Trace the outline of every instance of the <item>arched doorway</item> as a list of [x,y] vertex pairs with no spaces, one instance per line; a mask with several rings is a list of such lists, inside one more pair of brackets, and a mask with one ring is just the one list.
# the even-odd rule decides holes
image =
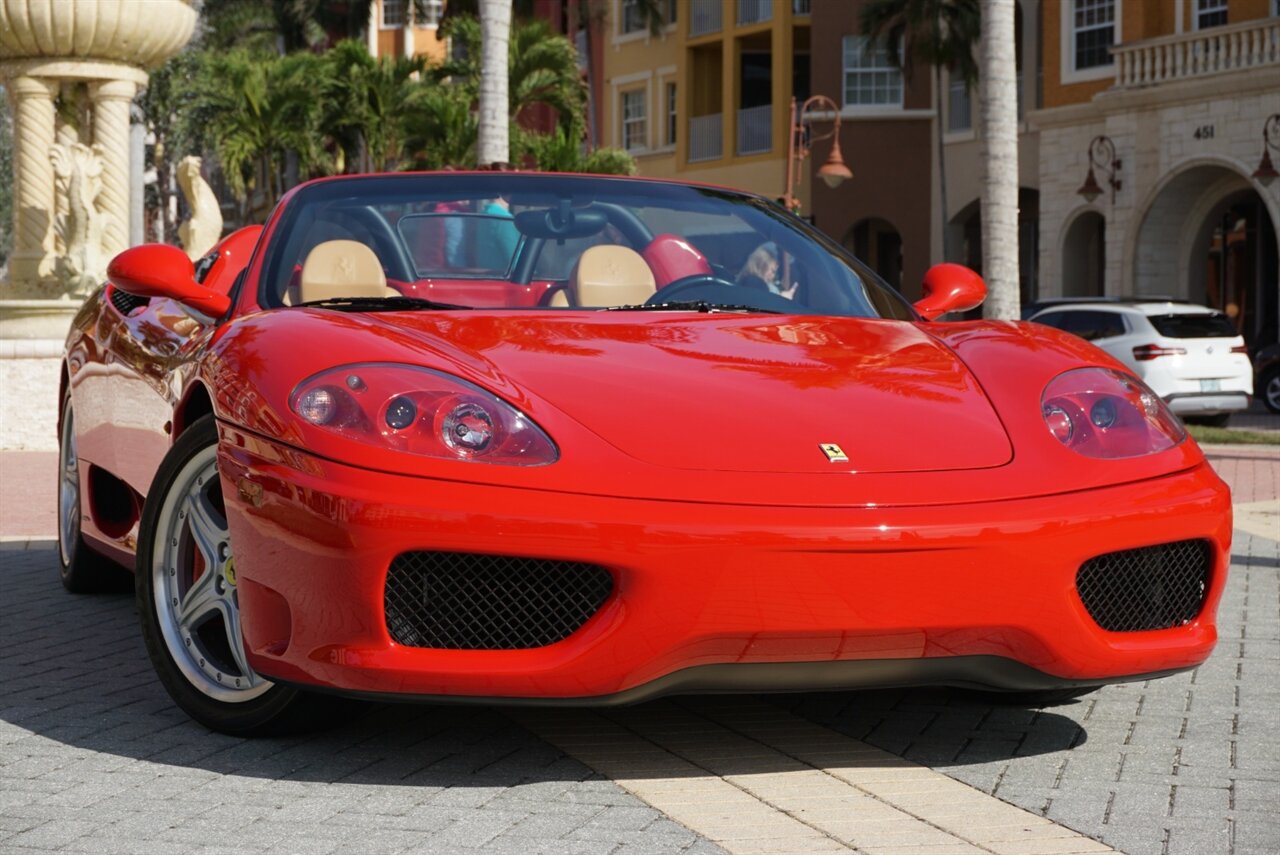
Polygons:
[[[1018,224],[1020,301],[1025,305],[1038,299],[1039,231],[1039,190],[1024,187],[1019,189],[1019,219]],[[983,270],[982,255],[982,229],[980,200],[975,199],[959,211],[949,222],[953,252],[956,260],[981,274]],[[981,312],[975,312],[974,317],[981,317]]]
[[889,284],[897,290],[902,291],[902,239],[896,228],[885,219],[871,218],[860,221],[853,226],[846,238],[846,245],[854,254],[868,265]]
[[1105,242],[1106,222],[1104,217],[1095,211],[1084,211],[1072,221],[1065,235],[1061,257],[1063,261],[1062,292],[1063,296],[1080,297],[1103,296],[1105,284]]
[[[1270,216],[1260,196],[1251,189],[1233,194],[1219,204],[1205,219],[1192,251],[1191,298],[1226,312],[1250,344],[1269,343],[1277,340],[1280,292],[1276,232]],[[1197,258],[1203,259],[1203,277],[1197,290],[1194,263]]]
[[1247,177],[1229,166],[1209,163],[1189,167],[1165,182],[1148,205],[1131,251],[1134,291],[1141,295],[1167,295],[1203,303],[1227,312],[1251,347],[1257,348],[1276,341],[1280,332],[1280,261],[1277,257],[1277,227],[1266,204]]

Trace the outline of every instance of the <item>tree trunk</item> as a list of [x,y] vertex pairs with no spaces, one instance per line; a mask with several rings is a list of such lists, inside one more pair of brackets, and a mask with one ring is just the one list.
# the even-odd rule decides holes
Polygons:
[[1018,160],[1014,0],[982,0],[979,80],[983,150],[983,184],[981,211],[984,277],[989,288],[984,313],[986,318],[1017,319],[1020,313],[1018,236]]
[[482,0],[479,7],[482,39],[481,80],[479,99],[477,162],[481,168],[507,165],[510,161],[509,134],[509,46],[512,10],[511,0]]
[[951,261],[949,248],[948,205],[946,163],[944,145],[942,71],[942,66],[936,63],[933,67],[937,108],[935,112],[936,139],[939,173],[941,234],[943,254],[942,261]]

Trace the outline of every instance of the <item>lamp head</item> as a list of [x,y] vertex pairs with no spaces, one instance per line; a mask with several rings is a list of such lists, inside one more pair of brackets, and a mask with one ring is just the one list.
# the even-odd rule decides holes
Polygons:
[[1268,186],[1280,175],[1275,168],[1269,154],[1269,148],[1264,148],[1264,152],[1258,168],[1251,176],[1264,186]]
[[1084,183],[1077,192],[1081,196],[1091,203],[1097,199],[1102,194],[1102,190],[1096,180],[1092,165],[1091,165]]

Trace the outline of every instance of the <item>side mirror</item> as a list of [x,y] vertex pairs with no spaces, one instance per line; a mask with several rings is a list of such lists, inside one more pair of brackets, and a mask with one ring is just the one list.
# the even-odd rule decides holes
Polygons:
[[922,284],[923,297],[913,306],[926,320],[931,321],[948,312],[970,310],[982,304],[987,293],[985,282],[976,272],[962,265],[951,263],[943,263],[932,266],[925,274]]
[[134,296],[150,298],[155,297],[171,299],[196,312],[209,318],[218,318],[225,314],[231,305],[229,296],[204,287],[195,281],[193,264],[184,251],[174,246],[163,244],[147,244],[128,249],[120,253],[108,264],[107,277],[115,286]]

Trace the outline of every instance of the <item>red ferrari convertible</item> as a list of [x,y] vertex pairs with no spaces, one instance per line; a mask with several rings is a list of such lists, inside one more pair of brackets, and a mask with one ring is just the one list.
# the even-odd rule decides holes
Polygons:
[[145,245],[122,253],[72,324],[62,373],[60,550],[66,587],[91,589],[108,571],[103,559],[134,568],[143,635],[160,679],[182,709],[211,728],[241,735],[281,729],[306,719],[318,695],[579,704],[623,704],[672,692],[778,691],[939,684],[1058,697],[1196,667],[1212,652],[1232,526],[1228,491],[1163,403],[1123,366],[1083,340],[1028,323],[934,321],[980,303],[986,288],[974,272],[949,264],[930,269],[914,307],[833,241],[767,200],[737,191],[676,183],[586,176],[454,173],[334,178],[301,185],[283,199],[265,226],[238,230],[195,266],[173,246]]

